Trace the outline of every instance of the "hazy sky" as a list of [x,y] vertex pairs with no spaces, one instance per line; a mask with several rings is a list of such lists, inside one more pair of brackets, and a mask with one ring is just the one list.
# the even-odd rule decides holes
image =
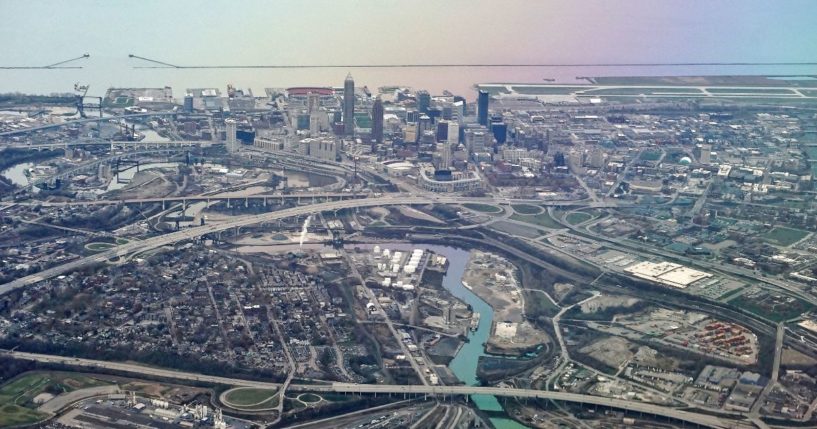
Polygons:
[[68,54],[90,52],[94,56],[120,58],[131,52],[172,61],[206,63],[259,61],[278,62],[358,62],[385,61],[432,62],[436,61],[517,62],[671,61],[766,60],[796,61],[817,60],[817,1],[796,1],[636,0],[560,1],[520,0],[485,1],[463,0],[309,0],[229,1],[154,0],[124,1],[100,0],[19,1],[1,0],[0,5],[3,64],[41,63],[60,59]]
[[[92,58],[82,62],[92,80],[103,78],[98,70],[105,70],[106,84],[132,78],[131,66],[144,64],[126,57],[130,53],[183,65],[252,64],[500,62],[505,63],[681,62],[742,61],[817,61],[817,1],[615,0],[577,1],[513,0],[304,0],[236,1],[150,0],[128,1],[99,0],[39,1],[0,0],[0,40],[0,65],[44,65],[89,52]],[[1,91],[17,82],[24,87],[38,74],[0,71]]]

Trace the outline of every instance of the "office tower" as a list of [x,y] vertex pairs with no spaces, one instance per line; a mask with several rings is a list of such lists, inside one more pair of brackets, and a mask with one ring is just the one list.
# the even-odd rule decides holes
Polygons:
[[410,110],[406,112],[406,122],[411,122],[415,123],[419,122],[420,115],[418,111],[414,110]]
[[455,121],[449,121],[447,127],[447,140],[450,146],[455,148],[459,143],[459,123]]
[[442,120],[437,123],[436,130],[436,141],[440,142],[444,142],[448,140],[448,121]]
[[439,164],[437,170],[445,171],[450,170],[451,162],[451,143],[447,140],[441,144]]
[[189,113],[193,112],[193,104],[194,100],[192,94],[186,94],[184,98],[184,103],[183,108],[184,112]]
[[225,122],[226,130],[226,147],[228,152],[233,153],[238,150],[237,135],[237,126],[235,120],[231,119],[227,119]]
[[418,110],[422,113],[428,113],[430,106],[431,101],[431,97],[429,93],[425,90],[421,90],[416,93],[417,106]]
[[489,116],[488,112],[489,106],[489,101],[490,97],[488,92],[480,89],[478,99],[478,123],[484,126],[488,126],[488,120]]
[[419,124],[418,133],[419,136],[423,136],[422,135],[425,131],[429,131],[432,130],[432,123],[431,118],[424,114],[421,114],[418,124]]
[[311,137],[317,136],[320,132],[320,121],[319,112],[314,112],[309,115],[309,128]]
[[313,92],[309,92],[307,95],[307,107],[308,113],[312,114],[319,110],[320,106],[320,94]]
[[373,106],[372,113],[372,138],[375,143],[379,144],[383,142],[384,113],[383,103],[380,97],[378,96],[375,101]]
[[354,118],[355,96],[354,81],[350,73],[348,74],[344,83],[344,97],[343,101],[344,105],[343,113],[344,131],[345,135],[350,136],[354,136]]

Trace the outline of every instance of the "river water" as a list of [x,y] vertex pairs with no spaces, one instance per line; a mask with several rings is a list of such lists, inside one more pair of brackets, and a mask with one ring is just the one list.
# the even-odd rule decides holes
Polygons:
[[28,185],[29,181],[28,177],[23,173],[28,169],[34,166],[34,163],[28,162],[23,163],[17,164],[7,169],[0,172],[0,176],[1,175],[9,179],[13,184],[24,187]]
[[[449,363],[449,367],[459,380],[468,385],[475,386],[480,384],[476,376],[479,357],[485,355],[484,345],[487,341],[490,334],[493,317],[493,309],[485,302],[462,284],[462,280],[469,257],[469,251],[453,247],[422,244],[391,243],[379,245],[383,248],[402,250],[410,250],[416,248],[421,248],[429,250],[446,257],[449,265],[441,284],[453,295],[472,307],[473,311],[481,314],[478,330],[468,333],[469,342],[464,343],[453,360]],[[504,411],[496,397],[489,395],[472,395],[471,400],[481,411]],[[525,429],[526,427],[509,418],[491,418],[491,422],[498,429]]]

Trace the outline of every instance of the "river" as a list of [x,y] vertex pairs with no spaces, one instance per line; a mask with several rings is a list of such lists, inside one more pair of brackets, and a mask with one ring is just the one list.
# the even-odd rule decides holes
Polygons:
[[[21,187],[29,186],[29,177],[25,175],[25,171],[35,165],[35,163],[29,162],[22,162],[24,163],[17,164],[0,172],[0,176],[6,177],[8,179],[14,184]],[[39,192],[39,188],[35,187],[32,187],[32,192],[35,193]]]
[[[476,374],[479,357],[485,355],[484,343],[488,341],[493,319],[493,309],[484,301],[468,289],[463,286],[462,280],[469,257],[469,251],[453,247],[423,244],[389,243],[379,245],[388,249],[406,250],[421,248],[429,250],[446,257],[449,265],[442,282],[443,287],[456,297],[472,307],[473,311],[480,313],[481,318],[477,330],[468,334],[469,342],[464,343],[453,360],[449,363],[449,367],[459,380],[468,385],[479,385]],[[504,411],[496,397],[489,395],[472,395],[471,399],[478,409],[485,411]],[[528,428],[509,418],[491,418],[492,424],[498,429],[523,429]]]

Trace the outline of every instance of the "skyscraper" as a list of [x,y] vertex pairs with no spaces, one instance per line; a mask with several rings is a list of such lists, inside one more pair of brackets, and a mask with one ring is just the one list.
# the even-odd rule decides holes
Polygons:
[[428,91],[422,90],[416,92],[417,107],[421,113],[428,113],[431,101],[431,97]]
[[343,116],[344,130],[344,134],[348,136],[354,136],[354,118],[355,96],[354,81],[350,73],[348,74],[344,83]]
[[488,112],[489,106],[489,101],[490,97],[488,92],[480,89],[478,99],[478,122],[480,125],[487,126],[489,116]]
[[382,103],[382,99],[378,96],[375,101],[373,106],[372,113],[372,138],[374,142],[378,144],[383,143],[384,112],[383,104]]
[[232,153],[238,151],[237,134],[237,125],[234,119],[230,119],[225,120],[226,142],[226,147],[228,152]]

